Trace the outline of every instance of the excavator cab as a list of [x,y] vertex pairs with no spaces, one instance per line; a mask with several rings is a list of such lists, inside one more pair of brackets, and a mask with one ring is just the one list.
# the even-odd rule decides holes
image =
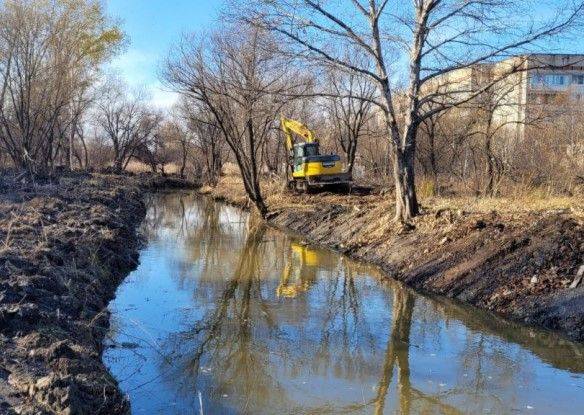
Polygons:
[[340,164],[340,157],[337,155],[321,155],[319,149],[320,145],[317,141],[312,143],[300,143],[294,145],[293,156],[294,171],[301,171],[304,164],[311,163],[322,163],[322,168],[333,168],[338,165],[342,168]]
[[[320,145],[318,141],[310,130],[302,124],[293,120],[282,118],[282,128],[286,135],[286,145],[289,152],[289,163],[291,172],[291,176],[288,181],[289,187],[301,191],[307,191],[316,188],[332,187],[350,189],[352,181],[351,173],[345,172],[339,155],[320,155]],[[294,144],[292,133],[294,133],[303,139],[304,141],[300,143]]]
[[294,156],[298,158],[319,156],[319,149],[320,145],[317,141],[312,143],[300,143],[294,145]]

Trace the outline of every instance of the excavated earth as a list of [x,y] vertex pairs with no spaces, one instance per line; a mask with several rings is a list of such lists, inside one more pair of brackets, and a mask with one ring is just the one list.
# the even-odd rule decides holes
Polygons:
[[102,362],[103,340],[109,329],[109,316],[107,306],[120,282],[137,264],[140,239],[136,230],[145,214],[143,193],[159,188],[182,187],[182,183],[165,179],[76,174],[34,183],[25,183],[7,174],[0,176],[0,413],[42,414],[46,413],[81,414],[129,413],[129,404]]
[[[307,241],[334,249],[356,259],[377,265],[389,276],[427,294],[437,294],[485,309],[511,320],[557,332],[575,341],[584,342],[584,279],[578,284],[579,277],[584,273],[584,214],[572,209],[543,211],[467,212],[463,210],[425,207],[422,215],[407,226],[396,224],[392,219],[394,210],[387,195],[358,195],[348,196],[321,194],[322,195],[268,196],[268,203],[271,208],[268,221],[275,227],[296,233]],[[202,190],[218,199],[242,206],[246,204],[236,191],[217,188]]]

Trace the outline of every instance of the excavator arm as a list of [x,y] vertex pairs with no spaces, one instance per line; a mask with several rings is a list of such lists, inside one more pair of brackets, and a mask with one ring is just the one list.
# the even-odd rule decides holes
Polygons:
[[285,134],[286,138],[286,147],[290,152],[293,148],[294,142],[293,138],[293,134],[296,134],[308,143],[312,143],[317,141],[314,135],[314,133],[303,124],[297,121],[283,117],[281,117],[281,125],[282,129]]

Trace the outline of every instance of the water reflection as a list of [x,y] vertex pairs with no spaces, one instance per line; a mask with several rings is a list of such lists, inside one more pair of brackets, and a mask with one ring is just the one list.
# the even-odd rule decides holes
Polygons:
[[121,289],[113,307],[118,329],[112,340],[115,346],[132,337],[140,349],[110,348],[104,358],[131,398],[134,412],[161,413],[316,413],[402,413],[571,413],[574,400],[583,405],[582,346],[498,320],[489,315],[441,299],[429,300],[395,283],[382,284],[375,269],[307,245],[254,222],[238,210],[187,194],[158,197],[151,206],[144,228],[149,242],[141,257],[141,265]]
[[276,293],[278,297],[295,298],[300,294],[309,290],[316,280],[316,274],[320,264],[318,255],[316,251],[298,242],[291,242],[288,251],[286,261]]

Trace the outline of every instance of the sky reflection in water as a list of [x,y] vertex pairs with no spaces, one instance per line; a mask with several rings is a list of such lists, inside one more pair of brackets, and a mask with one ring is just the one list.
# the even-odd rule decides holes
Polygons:
[[143,229],[148,241],[141,255],[139,268],[126,279],[112,305],[112,333],[103,359],[131,399],[133,413],[196,414],[212,414],[354,414],[482,413],[571,414],[584,407],[584,348],[551,335],[504,322],[488,314],[442,299],[428,299],[392,282],[382,283],[377,269],[354,262],[330,252],[303,245],[287,235],[250,222],[245,212],[189,194],[171,194],[153,197]]

